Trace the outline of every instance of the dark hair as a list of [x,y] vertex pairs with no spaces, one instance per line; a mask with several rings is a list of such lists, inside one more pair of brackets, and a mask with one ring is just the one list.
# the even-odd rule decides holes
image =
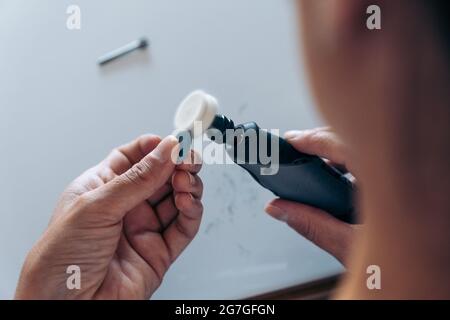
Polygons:
[[432,10],[430,10],[436,21],[436,27],[446,45],[450,57],[450,21],[449,17],[450,9],[450,1],[446,0],[421,0],[427,3],[425,4]]

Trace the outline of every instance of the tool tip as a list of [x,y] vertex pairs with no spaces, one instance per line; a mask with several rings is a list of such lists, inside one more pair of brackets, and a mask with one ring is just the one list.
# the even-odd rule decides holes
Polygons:
[[183,100],[178,108],[174,120],[175,129],[182,130],[192,131],[196,122],[200,122],[202,125],[202,130],[206,131],[213,121],[218,109],[218,102],[214,97],[200,90],[198,90],[193,92]]
[[139,48],[147,48],[149,46],[149,42],[147,38],[143,37],[139,39]]

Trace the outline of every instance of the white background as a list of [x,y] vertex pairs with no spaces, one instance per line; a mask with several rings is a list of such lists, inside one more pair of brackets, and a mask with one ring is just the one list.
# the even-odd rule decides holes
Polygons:
[[[171,133],[173,113],[181,99],[193,89],[202,88],[216,96],[221,104],[221,112],[238,122],[257,121],[261,127],[287,129],[312,127],[318,124],[305,83],[303,67],[298,62],[294,3],[286,0],[230,0],[222,1],[200,0],[94,0],[63,1],[57,0],[0,0],[0,287],[0,298],[12,298],[22,262],[27,252],[45,228],[59,194],[72,179],[107,155],[110,149],[148,132],[164,135]],[[154,298],[236,298],[254,295],[314,280],[337,273],[342,269],[334,259],[309,243],[284,225],[269,218],[263,211],[264,204],[272,197],[270,192],[263,190],[239,167],[232,165],[205,166],[203,173],[205,213],[199,235],[185,253],[172,267]],[[151,42],[150,50],[131,55],[103,68],[96,66],[97,56],[142,36],[147,36]],[[66,30],[66,7],[77,3],[81,8],[82,28],[79,32]]]

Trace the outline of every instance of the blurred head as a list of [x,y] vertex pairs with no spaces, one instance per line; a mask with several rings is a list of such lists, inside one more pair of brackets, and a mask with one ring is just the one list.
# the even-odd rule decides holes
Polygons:
[[[449,50],[448,41],[450,37],[446,17],[450,12],[447,0],[300,0],[298,6],[302,32],[303,48],[312,86],[318,106],[324,117],[345,140],[359,152],[363,152],[387,142],[397,145],[405,145],[416,132],[425,132],[429,126],[447,126],[448,119],[442,119],[438,116],[428,123],[424,112],[443,112],[448,115],[449,101],[442,100],[441,93],[448,91]],[[366,11],[369,5],[377,4],[381,9],[381,30],[369,30],[365,24],[370,15]],[[399,148],[404,155],[409,153]],[[427,104],[427,111],[422,107]]]

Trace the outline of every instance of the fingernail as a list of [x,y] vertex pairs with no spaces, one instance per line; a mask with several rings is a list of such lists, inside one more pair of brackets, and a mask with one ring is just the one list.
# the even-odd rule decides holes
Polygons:
[[170,146],[170,155],[169,153],[170,159],[171,159],[173,164],[177,164],[179,157],[180,147],[178,140],[175,136],[171,135],[170,135],[166,137],[165,137],[160,144],[161,145],[159,146],[164,145],[164,149]]
[[154,150],[159,155],[166,155],[169,148],[171,149],[178,145],[178,140],[173,136],[168,136],[162,140]]
[[266,206],[265,211],[274,218],[281,221],[286,222],[287,222],[288,218],[288,214],[283,209],[273,205],[274,204],[270,204]]
[[168,136],[163,140],[167,140],[170,144],[178,146],[179,142],[177,138],[178,137],[172,136],[174,135],[170,135]]
[[196,151],[193,151],[192,154],[192,164],[199,165],[203,164],[202,163],[202,158],[200,154]]
[[285,139],[289,140],[293,139],[297,137],[301,134],[301,131],[295,130],[291,130],[293,131],[289,131],[285,133],[285,136],[284,134]]
[[196,184],[196,180],[195,178],[191,173],[187,172],[188,176],[189,176],[189,180],[191,185],[195,185]]

